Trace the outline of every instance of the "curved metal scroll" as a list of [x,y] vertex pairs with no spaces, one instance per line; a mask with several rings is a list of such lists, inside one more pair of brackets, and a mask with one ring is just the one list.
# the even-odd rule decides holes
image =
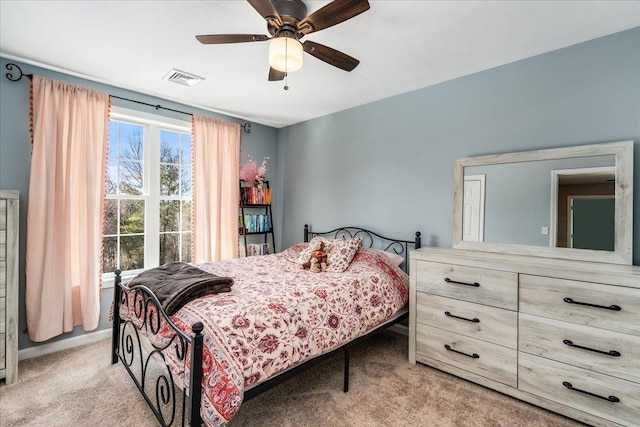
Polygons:
[[[118,345],[113,349],[115,357],[121,361],[161,425],[166,426],[196,424],[200,424],[199,407],[199,399],[195,406],[191,405],[187,390],[194,386],[185,384],[182,377],[178,382],[168,363],[168,356],[185,372],[189,371],[187,360],[190,348],[199,340],[201,349],[202,325],[192,327],[199,328],[195,336],[191,337],[182,331],[172,322],[151,290],[143,286],[130,288],[120,282],[119,272],[116,272],[116,294],[114,298],[119,303],[114,306],[114,337],[117,324]],[[120,309],[121,305],[129,314],[125,319],[120,319]],[[200,384],[201,374],[192,373],[192,377],[196,374],[195,384]],[[184,383],[182,389],[177,385]],[[192,411],[196,411],[195,416],[191,415]],[[201,359],[202,352],[198,354]],[[192,419],[189,424],[190,414]]]

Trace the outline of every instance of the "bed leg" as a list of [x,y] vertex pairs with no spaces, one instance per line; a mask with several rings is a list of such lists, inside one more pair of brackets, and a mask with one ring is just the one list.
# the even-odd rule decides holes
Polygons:
[[201,322],[197,322],[192,325],[192,330],[194,333],[192,340],[190,390],[191,399],[190,404],[190,413],[191,417],[189,426],[194,427],[199,427],[202,423],[200,412],[201,403],[202,381],[202,369],[203,347],[203,337],[202,332],[204,328],[203,324]]
[[111,363],[114,364],[118,362],[119,346],[120,318],[119,314],[120,310],[121,293],[122,291],[120,286],[121,280],[121,270],[117,269],[115,272],[114,293],[112,321],[112,358]]
[[350,353],[349,346],[345,344],[344,349],[344,381],[343,390],[345,393],[348,392],[349,388],[349,373],[350,357]]

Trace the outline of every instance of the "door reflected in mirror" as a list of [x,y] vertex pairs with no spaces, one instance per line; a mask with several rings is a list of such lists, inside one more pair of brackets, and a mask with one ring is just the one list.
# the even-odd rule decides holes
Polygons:
[[557,247],[614,251],[615,238],[615,167],[602,167],[556,171],[552,171],[552,194],[556,194],[554,212],[556,217],[557,231],[554,241]]

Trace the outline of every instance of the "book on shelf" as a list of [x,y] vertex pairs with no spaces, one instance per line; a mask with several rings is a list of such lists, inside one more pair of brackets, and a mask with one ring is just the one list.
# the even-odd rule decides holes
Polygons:
[[265,187],[261,188],[255,187],[240,187],[240,203],[243,205],[250,205],[254,204],[261,205],[266,205],[271,204],[271,189]]
[[271,221],[271,215],[265,214],[245,214],[244,216],[240,215],[238,221],[239,231],[241,235],[245,233],[263,233],[270,232],[272,228]]
[[270,254],[270,243],[261,243],[259,244],[247,244],[246,248],[242,243],[239,247],[239,257],[251,256],[255,256],[266,255]]

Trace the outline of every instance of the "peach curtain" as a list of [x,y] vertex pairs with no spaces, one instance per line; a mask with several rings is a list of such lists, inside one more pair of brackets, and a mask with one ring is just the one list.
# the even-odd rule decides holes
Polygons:
[[26,317],[29,336],[32,341],[42,341],[72,330],[74,326],[82,325],[85,330],[93,330],[98,326],[100,310],[100,289],[103,211],[105,191],[106,156],[110,101],[108,94],[33,75],[31,86],[32,156],[27,220],[26,283]]
[[193,259],[195,263],[234,258],[238,257],[238,223],[239,177],[241,137],[241,125],[219,120],[215,118],[193,115],[192,121],[193,141]]

